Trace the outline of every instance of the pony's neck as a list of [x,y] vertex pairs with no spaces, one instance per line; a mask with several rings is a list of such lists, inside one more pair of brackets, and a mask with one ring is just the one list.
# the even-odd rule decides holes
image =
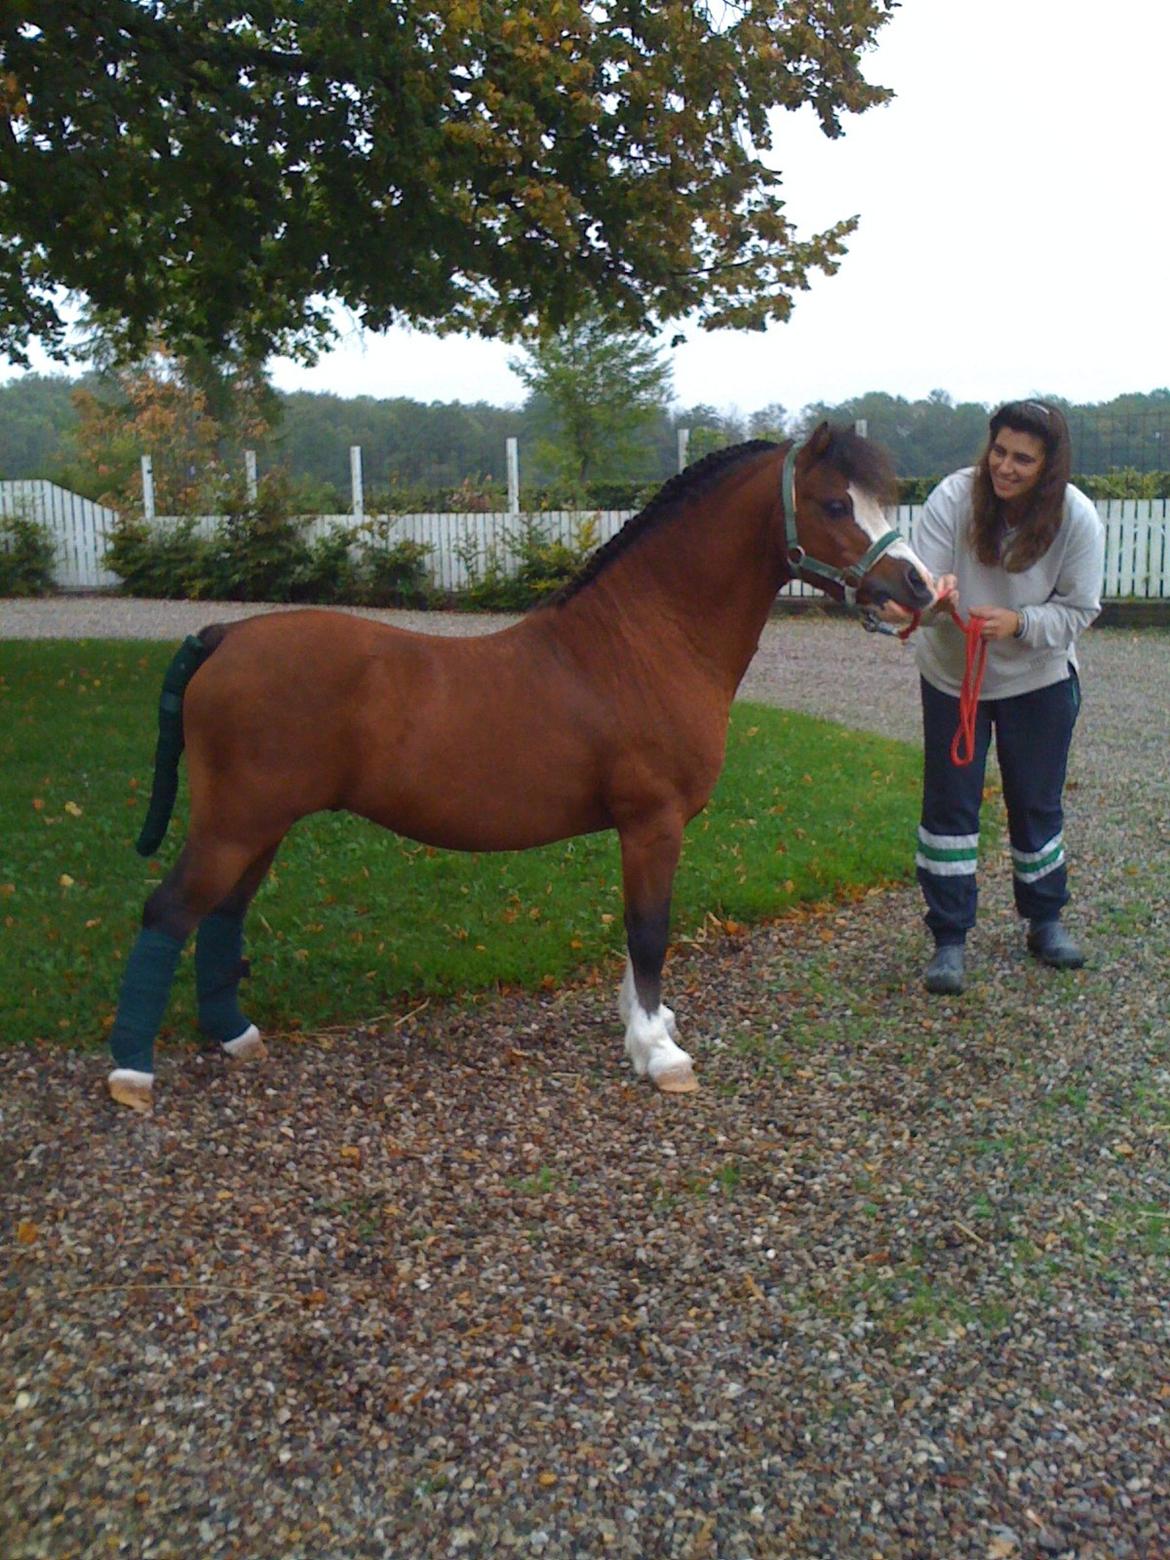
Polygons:
[[779,512],[781,451],[775,451],[731,474],[726,484],[680,505],[679,511],[612,565],[580,599],[583,607],[622,620],[624,633],[683,639],[732,694],[748,668],[776,594],[785,577]]

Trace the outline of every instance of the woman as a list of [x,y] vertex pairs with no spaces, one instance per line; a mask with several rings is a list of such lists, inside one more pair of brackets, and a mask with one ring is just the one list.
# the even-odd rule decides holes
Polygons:
[[[1030,924],[1026,947],[1041,962],[1060,969],[1080,968],[1085,958],[1059,919],[1068,897],[1063,834],[1063,792],[1069,747],[1080,700],[1075,642],[1098,614],[1103,570],[1103,528],[1091,500],[1069,483],[1070,445],[1066,420],[1056,407],[1031,400],[1006,404],[991,417],[989,443],[977,466],[952,473],[931,492],[915,534],[915,549],[939,582],[939,600],[914,639],[923,706],[924,790],[916,863],[936,949],[923,978],[928,992],[955,994],[964,989],[964,939],[976,920],[979,820],[987,752],[993,726],[1009,826],[1016,909]],[[951,604],[977,621],[988,653],[977,718],[974,760],[961,768],[950,759],[965,665],[965,637],[941,605],[949,590]],[[890,603],[881,614],[889,622],[905,621],[907,613]]]

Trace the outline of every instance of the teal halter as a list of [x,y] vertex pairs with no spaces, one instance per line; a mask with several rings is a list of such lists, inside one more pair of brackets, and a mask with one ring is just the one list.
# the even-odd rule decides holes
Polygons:
[[864,576],[892,545],[902,539],[896,530],[888,530],[873,543],[859,560],[843,569],[809,557],[799,541],[796,522],[795,470],[797,446],[793,441],[785,457],[782,474],[782,503],[786,532],[786,560],[794,579],[810,574],[819,578],[805,579],[806,583],[822,588],[822,580],[841,585],[847,602],[853,603]]

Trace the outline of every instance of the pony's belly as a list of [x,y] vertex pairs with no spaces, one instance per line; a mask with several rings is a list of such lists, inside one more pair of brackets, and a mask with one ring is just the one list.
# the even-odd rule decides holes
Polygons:
[[485,785],[472,796],[459,789],[442,796],[399,798],[394,802],[352,808],[378,824],[415,841],[440,848],[467,851],[499,851],[527,849],[611,827],[614,822],[596,799],[557,799],[535,795],[517,795]]

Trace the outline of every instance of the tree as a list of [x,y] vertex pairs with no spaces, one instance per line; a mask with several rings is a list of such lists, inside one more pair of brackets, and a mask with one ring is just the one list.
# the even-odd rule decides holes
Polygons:
[[233,445],[262,442],[268,435],[269,389],[251,375],[241,374],[232,381],[217,375],[209,387],[203,365],[188,365],[160,346],[136,364],[107,368],[102,379],[73,391],[77,422],[69,437],[74,457],[62,474],[72,487],[116,509],[142,506],[141,455],[150,454],[156,507],[159,513],[175,515],[196,513],[216,505],[218,494],[228,480],[224,459]]
[[430,0],[307,0],[245,5],[226,0],[10,0],[0,15],[0,348],[23,363],[32,337],[63,352],[60,288],[75,291],[122,322],[128,354],[141,353],[155,331],[184,356],[198,349],[262,362],[275,348],[309,354],[328,336],[331,298],[376,330],[407,320],[439,329],[516,337],[538,323],[555,328],[593,305],[639,329],[691,315],[706,327],[756,327],[786,317],[810,270],[834,271],[856,218],[802,241],[784,215],[779,173],[764,162],[774,142],[770,109],[812,105],[827,136],[839,135],[843,113],[862,111],[891,95],[863,79],[859,62],[896,0],[597,0]]
[[528,388],[539,409],[547,408],[548,431],[556,437],[542,448],[541,455],[563,468],[558,474],[581,483],[600,477],[611,478],[645,474],[635,469],[639,453],[648,453],[642,434],[670,398],[672,371],[652,342],[636,332],[623,332],[603,317],[593,314],[544,337],[510,362],[510,367]]
[[78,382],[59,375],[30,374],[0,387],[0,480],[51,476],[57,473],[62,439],[76,424],[76,412],[71,398]]
[[865,421],[868,436],[889,450],[899,476],[939,477],[976,459],[987,430],[988,409],[977,403],[954,404],[948,393],[935,389],[924,399],[911,401],[882,392],[870,392],[835,406],[816,404],[803,408],[799,421],[799,430],[805,433],[826,417],[839,422]]
[[750,418],[748,426],[751,437],[770,439],[781,443],[787,436],[789,414],[781,403],[773,402],[753,413]]

